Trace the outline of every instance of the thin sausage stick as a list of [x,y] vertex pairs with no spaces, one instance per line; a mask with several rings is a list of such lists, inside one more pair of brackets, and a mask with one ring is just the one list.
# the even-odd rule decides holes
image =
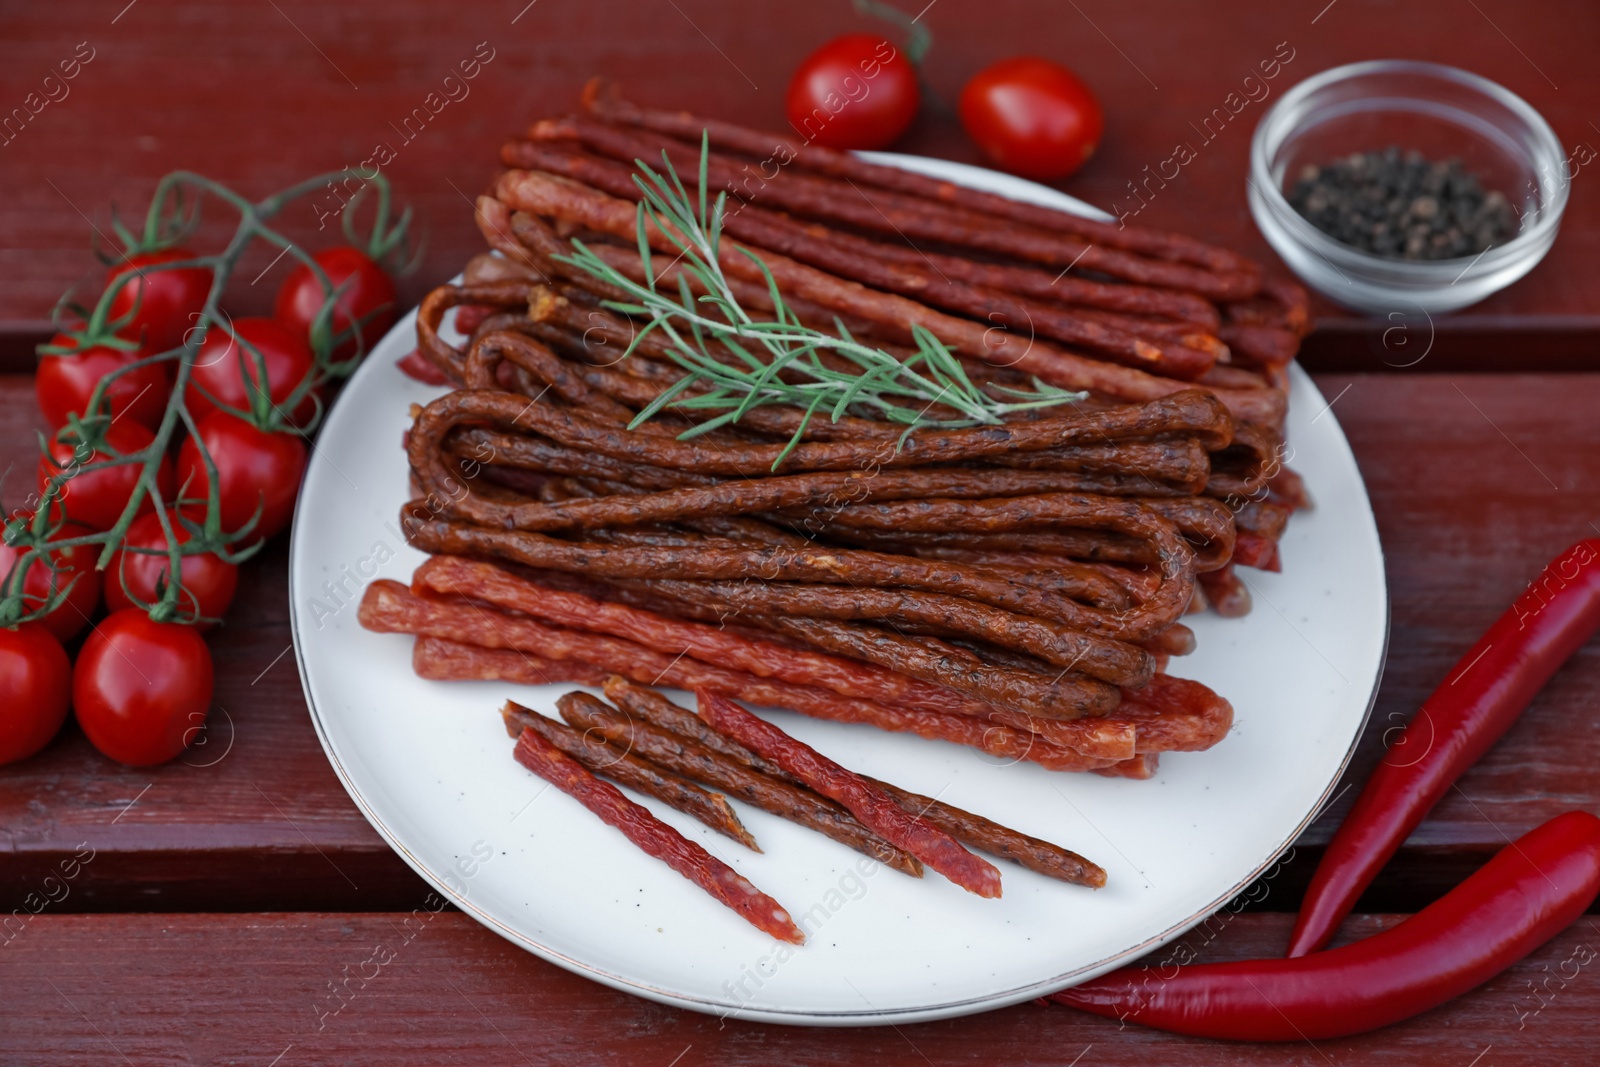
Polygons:
[[[719,263],[728,276],[764,286],[770,275],[785,292],[835,311],[877,321],[921,326],[958,351],[1029,374],[1065,388],[1088,389],[1131,400],[1146,400],[1183,389],[1184,383],[1086,357],[1040,341],[1031,342],[1020,354],[1005,331],[991,333],[984,325],[931,310],[917,301],[877,291],[759,248],[746,251],[726,237],[717,251]],[[506,205],[544,217],[559,219],[628,241],[637,237],[635,205],[554,175],[530,171],[510,171],[497,181],[496,196]],[[1239,417],[1275,425],[1282,421],[1283,397],[1271,390],[1242,390],[1211,388],[1212,392]],[[681,250],[672,236],[649,225],[643,233],[652,246],[670,256]]]
[[[729,158],[711,152],[706,175],[713,186],[781,210],[892,237],[898,235],[968,248],[1065,269],[1077,262],[1087,269],[1136,283],[1193,292],[1219,301],[1252,297],[1261,287],[1260,271],[1219,273],[1167,260],[1149,258],[1059,232],[1054,233],[884,189],[857,186],[824,177],[792,172],[752,190]],[[664,155],[681,175],[698,173],[702,159],[699,147],[647,133],[634,133],[577,116],[556,120],[541,120],[526,132],[535,140],[577,140],[590,150],[625,161],[648,159],[657,167]]]
[[1025,224],[1058,230],[1141,253],[1192,263],[1217,271],[1259,272],[1258,264],[1230,250],[1204,243],[1186,235],[1098,221],[1052,208],[1046,208],[864,160],[858,155],[683,112],[641,108],[621,98],[614,87],[596,78],[585,87],[582,100],[584,109],[608,122],[631,125],[698,144],[703,135],[717,148],[782,164],[792,162],[808,170],[975,209]]
[[[965,693],[1001,711],[1019,712],[1052,722],[1107,714],[1118,704],[1118,694],[1102,683],[1071,675],[1065,668],[1054,678],[991,662],[972,662],[931,651],[920,643],[890,631],[861,626],[848,626],[828,620],[782,616],[757,616],[747,621],[842,655],[852,655],[890,670]],[[1022,720],[1036,732],[1044,732],[1046,724]]]
[[480,681],[501,681],[515,684],[540,685],[564,683],[601,686],[610,673],[602,667],[572,659],[551,659],[523,651],[492,648],[419,634],[413,647],[413,669],[420,679],[443,681],[473,680]]
[[603,738],[617,749],[632,752],[679,775],[713,787],[775,815],[814,830],[913,877],[922,877],[922,864],[918,859],[869,830],[844,808],[808,790],[763,775],[684,738],[633,720],[587,694],[575,692],[559,697],[556,705],[571,727]]
[[[1069,850],[1018,832],[983,817],[864,775],[911,815],[924,818],[962,843],[1012,860],[1029,869],[1063,881],[1098,888],[1106,884],[1105,870]],[[767,775],[792,780],[780,767],[716,730],[687,709],[681,708],[653,689],[636,685],[616,675],[605,682],[606,695],[618,706],[661,728],[700,743]]]
[[868,776],[862,776],[865,781],[881,790],[906,812],[916,818],[924,819],[962,844],[1015,862],[1027,869],[1061,881],[1101,889],[1106,883],[1106,872],[1100,866],[1069,850],[1004,826],[981,816]]
[[[805,548],[738,542],[691,548],[621,545],[561,540],[536,533],[492,529],[428,517],[427,501],[402,513],[402,528],[410,544],[431,554],[488,556],[532,567],[588,574],[607,579],[741,580],[752,575],[770,581],[900,586],[966,598],[1026,615],[1075,625],[1090,617],[1083,604],[982,568],[868,551],[809,545]],[[1154,632],[1165,608],[1156,602],[1175,581],[1168,581],[1145,604],[1154,605],[1118,633],[1101,635],[1138,640],[1146,624]],[[1184,598],[1169,622],[1181,616]]]
[[[665,488],[640,486],[650,492],[516,507],[473,506],[457,501],[452,512],[483,525],[509,524],[518,529],[540,532],[671,522],[685,515],[716,516],[782,511],[821,505],[831,517],[866,502],[922,501],[931,498],[962,500],[1092,493],[1108,486],[1133,494],[1143,488],[1073,471],[1013,469],[949,468],[873,471],[817,472]],[[518,461],[527,451],[549,456],[549,450],[535,440],[525,448],[503,434],[490,462],[532,466]],[[1185,500],[1171,504],[1150,504],[1158,512],[1205,522],[1207,504]],[[593,475],[629,484],[631,464],[618,463],[610,473]],[[1225,531],[1231,542],[1232,524]]]
[[1102,445],[1126,439],[1177,433],[1208,439],[1207,448],[1220,449],[1232,440],[1233,425],[1214,399],[1195,391],[1167,396],[1144,404],[1022,422],[952,429],[927,428],[912,432],[902,440],[860,439],[801,442],[785,456],[783,443],[714,448],[700,443],[633,433],[613,423],[518,394],[487,390],[464,390],[444,395],[425,406],[412,428],[408,448],[413,467],[421,471],[427,458],[438,451],[444,434],[461,423],[489,424],[524,433],[535,433],[568,446],[587,448],[618,459],[721,476],[764,477],[771,475],[781,458],[784,472],[857,471],[973,461],[1014,451],[1039,451],[1071,445]]
[[460,287],[449,285],[438,287],[428,293],[419,308],[417,323],[418,351],[438,370],[453,382],[460,383],[466,381],[465,354],[443,340],[438,333],[444,315],[450,308],[473,304],[484,304],[500,307],[526,306],[531,287],[529,282],[511,280],[494,284]]
[[616,787],[602,781],[535,731],[523,730],[514,752],[519,763],[574,798],[609,825],[615,827],[644,852],[661,860],[768,935],[795,944],[804,943],[805,936],[784,908],[727,865],[659,819],[643,807],[627,799]]
[[654,797],[758,853],[762,851],[722,795],[709,792],[630,753],[588,737],[567,725],[534,713],[512,701],[507,701],[501,710],[509,732],[515,739],[525,729],[537,731],[545,740],[595,774],[602,775],[637,791]]
[[1001,896],[1000,874],[992,865],[970,853],[941,829],[913,818],[879,788],[718,694],[701,688],[696,694],[700,713],[713,727],[737,740],[850,810],[862,823],[968,891],[988,899]]
[[[920,500],[895,503],[850,505],[835,512],[832,523],[902,535],[907,532],[939,532],[954,527],[953,516],[960,515],[959,524],[970,533],[1004,532],[1034,525],[1074,525],[1133,537],[1156,548],[1164,580],[1158,590],[1138,606],[1123,612],[1109,613],[1079,606],[1057,617],[1070,624],[1107,636],[1136,640],[1149,637],[1180,619],[1186,610],[1193,588],[1194,553],[1170,521],[1144,505],[1120,498],[1089,497],[1073,494],[958,502]],[[1226,546],[1231,552],[1231,535]]]
[[703,661],[771,676],[798,684],[826,687],[843,695],[881,701],[911,701],[925,707],[956,713],[985,713],[987,707],[950,699],[949,693],[888,670],[876,669],[848,659],[745,638],[716,628],[533,583],[492,564],[449,556],[434,556],[416,571],[412,583],[439,593],[482,601],[568,628],[608,634],[669,654],[687,654]]
[[[801,223],[805,229],[840,249],[888,264],[916,269],[931,268],[943,277],[1068,305],[1099,308],[1118,313],[1168,316],[1214,332],[1222,323],[1216,307],[1203,296],[1163,287],[1099,282],[1040,268],[981,262],[959,256],[907,247],[895,241],[871,239],[816,223]],[[507,167],[551,172],[600,188],[616,197],[638,199],[631,166],[583,151],[575,142],[519,140],[503,145],[500,158]],[[730,224],[751,215],[764,220],[781,219],[785,216],[736,198],[727,214]],[[682,176],[687,188],[697,188],[698,168]],[[726,190],[737,197],[738,189]]]
[[1137,687],[1147,683],[1153,664],[1113,639],[1099,639],[1058,623],[989,608],[958,598],[931,594],[846,586],[797,585],[769,582],[687,582],[656,580],[641,583],[647,588],[680,602],[719,609],[730,618],[767,616],[827,619],[837,622],[873,621],[934,627],[948,634],[962,634],[1014,646],[1060,668],[1072,669],[1099,680]]
[[714,729],[692,711],[673,702],[654,688],[632,682],[620,675],[612,675],[605,680],[603,687],[607,698],[620,709],[654,726],[693,741],[705,748],[735,760],[766,776],[798,785],[804,785],[779,767]]
[[[423,626],[412,616],[387,609],[363,625],[380,632],[418,633],[418,674],[433,680],[496,680],[519,684],[543,684],[564,680],[597,685],[614,672],[640,683],[690,689],[703,685],[758,705],[791,710],[817,718],[864,725],[972,747],[999,759],[1034,762],[1054,771],[1084,771],[1111,766],[1136,754],[1136,733],[1131,722],[1113,723],[1095,719],[1059,724],[1065,727],[1093,726],[1100,751],[1083,752],[1032,733],[970,716],[950,715],[847,698],[825,690],[782,683],[680,657],[676,660],[623,642],[580,645],[563,636],[533,654],[501,647],[466,647],[494,637],[471,627]],[[570,658],[579,650],[587,659]],[[396,584],[399,595],[410,595]]]
[[[1026,327],[1052,339],[1092,350],[1123,364],[1174,377],[1195,379],[1216,362],[1217,351],[1192,347],[1177,336],[1129,333],[1118,322],[1088,317],[1054,303],[1026,299],[1008,291],[972,285],[937,273],[930,265],[890,264],[853,245],[852,239],[821,226],[809,226],[758,207],[745,205],[724,214],[724,229],[731,237],[872,287],[916,299],[949,312],[1015,330]],[[514,165],[544,170],[592,185],[613,196],[638,201],[642,196],[630,167],[609,161],[577,158],[534,144],[517,153],[518,145],[507,145],[507,155],[515,155]],[[638,281],[644,270],[631,272]]]

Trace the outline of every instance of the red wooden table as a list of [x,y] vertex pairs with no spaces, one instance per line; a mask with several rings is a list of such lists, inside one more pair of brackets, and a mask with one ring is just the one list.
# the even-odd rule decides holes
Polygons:
[[[336,782],[311,730],[290,650],[283,545],[248,567],[228,623],[213,642],[218,675],[214,723],[205,745],[165,768],[131,771],[99,758],[72,726],[36,759],[0,771],[0,924],[67,858],[91,853],[61,899],[0,931],[0,1063],[109,1063],[845,1063],[875,1058],[926,1063],[1569,1063],[1600,1059],[1592,1028],[1600,990],[1591,968],[1564,982],[1551,976],[1600,935],[1593,915],[1483,989],[1398,1028],[1313,1047],[1253,1047],[1184,1040],[1033,1005],[949,1022],[873,1030],[814,1031],[719,1021],[617,994],[530,957],[452,910],[431,914],[428,889],[379,841]],[[466,202],[489,175],[499,140],[533,117],[568,108],[585,77],[608,73],[638,97],[776,127],[787,72],[816,43],[856,25],[848,3],[733,4],[702,0],[516,0],[452,11],[418,1],[328,6],[285,0],[219,5],[156,0],[0,7],[0,449],[17,470],[0,486],[6,505],[21,500],[35,449],[30,354],[62,289],[96,275],[87,242],[112,201],[137,212],[160,173],[188,166],[258,196],[311,173],[362,162],[381,140],[396,150],[387,172],[427,230],[428,256],[403,288],[410,300],[454,272],[480,245]],[[1474,308],[1400,338],[1325,305],[1305,357],[1352,441],[1372,496],[1389,565],[1393,636],[1384,686],[1349,779],[1359,783],[1378,757],[1383,729],[1405,719],[1458,656],[1561,547],[1600,528],[1600,200],[1580,168],[1557,247],[1524,282]],[[1582,2],[1519,5],[1493,0],[1397,5],[1372,0],[1321,0],[1285,5],[935,0],[921,16],[936,36],[927,77],[945,101],[983,63],[1025,48],[1068,61],[1103,95],[1109,132],[1100,155],[1064,188],[1109,207],[1282,41],[1294,51],[1272,94],[1330,65],[1382,55],[1463,64],[1506,85],[1540,108],[1572,152],[1600,142],[1600,88],[1590,72],[1600,45],[1600,14]],[[1363,900],[1346,936],[1366,934],[1427,903],[1520,831],[1600,797],[1600,648],[1589,647],[1562,671],[1521,722],[1421,827]],[[1263,105],[1251,104],[1140,215],[1268,258],[1242,196],[1249,135]],[[1190,936],[1205,959],[1278,952],[1317,854],[1350,799],[1348,793],[1307,833],[1260,903]],[[409,140],[396,127],[480,41],[493,53],[470,88]],[[93,51],[64,97],[6,129],[2,118],[83,42]],[[908,151],[975,160],[948,113],[930,106],[904,143]],[[242,270],[234,310],[260,311],[285,268]],[[367,982],[347,981],[380,943],[396,960]],[[315,241],[310,210],[291,227]]]

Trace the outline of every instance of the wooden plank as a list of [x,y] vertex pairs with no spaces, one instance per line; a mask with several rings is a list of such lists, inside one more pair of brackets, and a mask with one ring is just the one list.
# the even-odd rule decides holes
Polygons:
[[[782,88],[799,59],[831,35],[863,27],[842,5],[749,6],[717,0],[641,5],[616,0],[506,7],[468,20],[444,17],[426,0],[329,8],[304,1],[216,8],[196,0],[124,8],[125,0],[87,0],[68,21],[37,5],[10,12],[0,48],[0,102],[9,110],[86,39],[95,56],[69,84],[70,96],[43,109],[1,150],[0,321],[38,324],[69,283],[95,280],[86,215],[105,231],[111,202],[137,212],[162,172],[190,166],[256,196],[314,173],[362,163],[384,142],[396,157],[385,169],[428,233],[428,256],[402,289],[409,302],[455,271],[480,245],[466,202],[494,170],[497,143],[530,118],[569,110],[588,75],[610,74],[641,99],[781,129]],[[945,1],[924,14],[937,42],[924,71],[942,101],[954,102],[966,77],[988,62],[1024,49],[1064,60],[1095,87],[1107,111],[1107,135],[1097,158],[1062,187],[1102,207],[1130,209],[1135,185],[1149,202],[1136,221],[1183,229],[1271,259],[1244,202],[1248,144],[1256,119],[1288,86],[1329,66],[1372,57],[1375,38],[1386,53],[1468,66],[1518,92],[1544,113],[1569,151],[1594,150],[1600,86],[1586,74],[1600,43],[1600,19],[1583,0],[1562,0],[1525,9],[1497,0],[1464,9],[1452,0],[1405,4],[1360,0],[1259,9],[1240,0],[1209,7],[1202,17],[1179,0],[1130,4],[1088,0],[1043,19],[1027,0]],[[1596,347],[1580,344],[1600,326],[1600,280],[1587,266],[1600,254],[1600,199],[1579,171],[1561,236],[1548,260],[1519,285],[1450,320],[1462,334],[1518,331],[1531,322],[1576,366],[1597,367]],[[977,162],[977,154],[946,107],[929,106],[900,146],[906,151]],[[1378,331],[1336,308],[1318,309],[1331,330],[1315,343],[1326,365],[1357,369]],[[494,55],[460,98],[408,132],[403,123],[481,43]],[[234,313],[260,312],[285,266],[250,284],[271,256],[264,254],[243,269]],[[1257,102],[1229,96],[1281,46],[1290,59]],[[1169,183],[1149,178],[1180,142],[1191,142],[1197,155]],[[309,205],[285,219],[292,235],[314,243],[328,240]],[[1480,346],[1477,366],[1516,370],[1516,352]],[[1219,127],[1217,108],[1240,108]],[[0,348],[27,356],[22,342]]]
[[[1554,556],[1576,540],[1600,534],[1600,431],[1591,420],[1565,414],[1567,386],[1590,398],[1584,377],[1461,375],[1323,375],[1317,380],[1351,442],[1372,498],[1386,556],[1391,604],[1390,655],[1376,706],[1337,800],[1306,833],[1271,893],[1298,902],[1324,845],[1383,751],[1385,730],[1405,723],[1461,656]],[[1363,908],[1415,908],[1455,885],[1509,838],[1600,794],[1600,776],[1590,743],[1600,729],[1600,711],[1591,696],[1600,673],[1600,642],[1590,642],[1556,677],[1486,759],[1463,777],[1363,898]]]
[[422,884],[361,817],[330,768],[308,718],[288,634],[287,547],[278,543],[244,569],[230,622],[210,639],[216,673],[215,696],[204,742],[172,763],[156,768],[125,768],[99,755],[72,722],[41,755],[0,773],[0,903],[9,908],[60,861],[86,844],[100,857],[85,873],[73,908],[214,909],[233,910],[307,906],[366,910],[397,907],[421,891]]
[[[888,1063],[1082,1065],[1324,1065],[1330,1063],[1539,1065],[1593,1062],[1600,1048],[1592,1023],[1600,1007],[1600,984],[1591,971],[1596,925],[1590,916],[1484,987],[1414,1020],[1371,1034],[1313,1044],[1249,1045],[1187,1039],[1036,1003],[956,1020],[866,1029],[819,1029],[769,1026],[676,1010],[619,993],[546,964],[454,911],[430,917],[421,899],[417,913],[360,915],[39,915],[20,930],[0,956],[0,1061],[19,1065],[215,1063],[283,1067],[329,1063],[399,1067],[404,1064],[717,1065]],[[1290,916],[1246,913],[1187,939],[1202,959],[1248,958],[1282,951]],[[1402,917],[1366,915],[1350,921],[1348,934],[1365,937]]]
[[[369,828],[337,782],[311,729],[288,646],[285,549],[280,543],[246,568],[235,608],[213,643],[218,669],[218,723],[234,723],[234,745],[213,767],[174,765],[136,772],[100,758],[72,726],[44,754],[0,774],[0,912],[13,907],[63,858],[87,841],[100,857],[66,907],[76,909],[238,910],[300,908],[375,910],[399,906],[422,892],[422,885]],[[1406,719],[1452,664],[1550,558],[1600,520],[1600,429],[1592,418],[1596,376],[1360,376],[1319,379],[1356,451],[1370,489],[1387,554],[1393,608],[1390,658],[1378,704],[1348,781],[1359,782],[1378,758],[1384,729]],[[1505,840],[1600,793],[1600,772],[1590,740],[1600,731],[1600,709],[1589,696],[1600,672],[1600,647],[1590,645],[1559,675],[1528,714],[1419,831],[1368,896],[1368,907],[1413,910],[1459,880]],[[14,505],[26,483],[34,415],[28,379],[0,377],[0,448],[17,466],[4,500]],[[1308,833],[1261,907],[1292,909],[1332,827],[1353,796],[1348,792]],[[187,757],[196,764],[215,759],[224,737]],[[1315,566],[1315,560],[1289,560],[1287,566]]]

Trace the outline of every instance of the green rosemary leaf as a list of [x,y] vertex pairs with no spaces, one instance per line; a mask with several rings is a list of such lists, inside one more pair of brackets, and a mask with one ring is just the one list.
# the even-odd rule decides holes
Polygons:
[[694,377],[686,375],[660,393],[630,421],[628,428],[634,429],[646,422],[661,410],[671,404],[676,397],[694,384]]
[[[752,408],[775,403],[804,409],[804,417],[779,462],[799,443],[812,417],[826,404],[835,420],[854,410],[913,429],[930,425],[965,426],[999,422],[1006,413],[1080,401],[1085,395],[1034,381],[1032,390],[976,386],[953,351],[925,328],[913,327],[914,351],[903,359],[856,338],[836,315],[832,334],[805,325],[785,299],[770,268],[757,252],[735,244],[730,249],[756,265],[773,309],[757,320],[742,304],[724,272],[721,257],[728,193],[709,193],[709,141],[703,136],[697,187],[692,197],[664,152],[660,172],[638,159],[634,181],[641,193],[636,215],[636,239],[646,274],[643,284],[623,275],[574,238],[571,255],[557,257],[611,286],[626,298],[602,304],[646,321],[625,354],[632,354],[647,333],[658,330],[669,358],[686,373],[630,423],[636,425],[673,403],[681,410],[717,412],[686,437],[735,422]],[[654,267],[651,227],[665,235],[679,253],[672,265],[676,284],[662,289]],[[713,354],[715,345],[728,355]]]
[[679,435],[679,440],[689,440],[736,421],[742,416],[742,412],[734,410],[727,410],[718,415],[697,424]]
[[834,407],[832,415],[833,421],[837,421],[867,388],[880,384],[889,369],[880,367],[868,371],[862,375],[856,376],[856,380],[848,385],[840,395]]
[[[706,196],[708,187],[709,149],[709,131],[703,129],[702,134],[701,156],[699,164],[698,183],[699,204],[701,220],[705,225],[713,222],[707,212]],[[716,226],[720,227],[721,212],[720,205],[717,214]],[[713,232],[712,247],[715,248],[717,244]]]
[[802,441],[804,433],[816,409],[826,397],[819,392],[807,408],[798,425],[795,432],[773,463],[771,469],[775,471]]
[[647,225],[647,215],[643,203],[636,210],[636,240],[643,267],[644,275],[649,285],[654,288],[654,273],[652,265],[652,254],[648,238]]
[[[727,199],[726,191],[718,193],[715,203],[711,219],[708,225],[708,247],[713,250],[720,250]],[[702,176],[702,189],[704,189],[704,176]]]

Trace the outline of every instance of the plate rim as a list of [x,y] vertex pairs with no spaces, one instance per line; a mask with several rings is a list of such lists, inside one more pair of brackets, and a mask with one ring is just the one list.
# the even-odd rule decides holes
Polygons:
[[[579,960],[536,940],[483,910],[449,883],[460,880],[433,871],[400,840],[362,795],[333,746],[313,692],[302,643],[298,599],[292,594],[303,540],[300,504],[311,478],[302,479],[290,536],[288,571],[290,629],[297,669],[310,718],[326,758],[353,803],[381,838],[411,869],[464,913],[502,937],[554,965],[617,990],[670,1006],[743,1021],[828,1027],[884,1025],[930,1021],[1003,1008],[1061,990],[1151,952],[1196,927],[1237,896],[1284,855],[1327,806],[1364,736],[1385,674],[1391,629],[1391,602],[1387,581],[1387,562],[1365,480],[1356,464],[1362,495],[1371,516],[1379,570],[1383,621],[1376,673],[1356,730],[1321,796],[1286,839],[1272,847],[1262,862],[1225,892],[1192,915],[1130,947],[1058,975],[994,993],[910,1008],[826,1011],[736,1007],[712,999],[663,988]],[[954,175],[978,173],[997,176],[1072,201],[1086,217],[1111,217],[1093,206],[1050,187],[970,164],[898,153],[860,153],[890,166],[903,160],[947,166]],[[1312,378],[1296,361],[1288,368],[1291,378],[1327,404]],[[395,333],[414,333],[417,309],[413,308],[373,348],[374,353]],[[345,388],[364,375],[394,369],[369,358],[357,370]],[[1349,441],[1335,415],[1327,410],[1341,443],[1349,451]]]

